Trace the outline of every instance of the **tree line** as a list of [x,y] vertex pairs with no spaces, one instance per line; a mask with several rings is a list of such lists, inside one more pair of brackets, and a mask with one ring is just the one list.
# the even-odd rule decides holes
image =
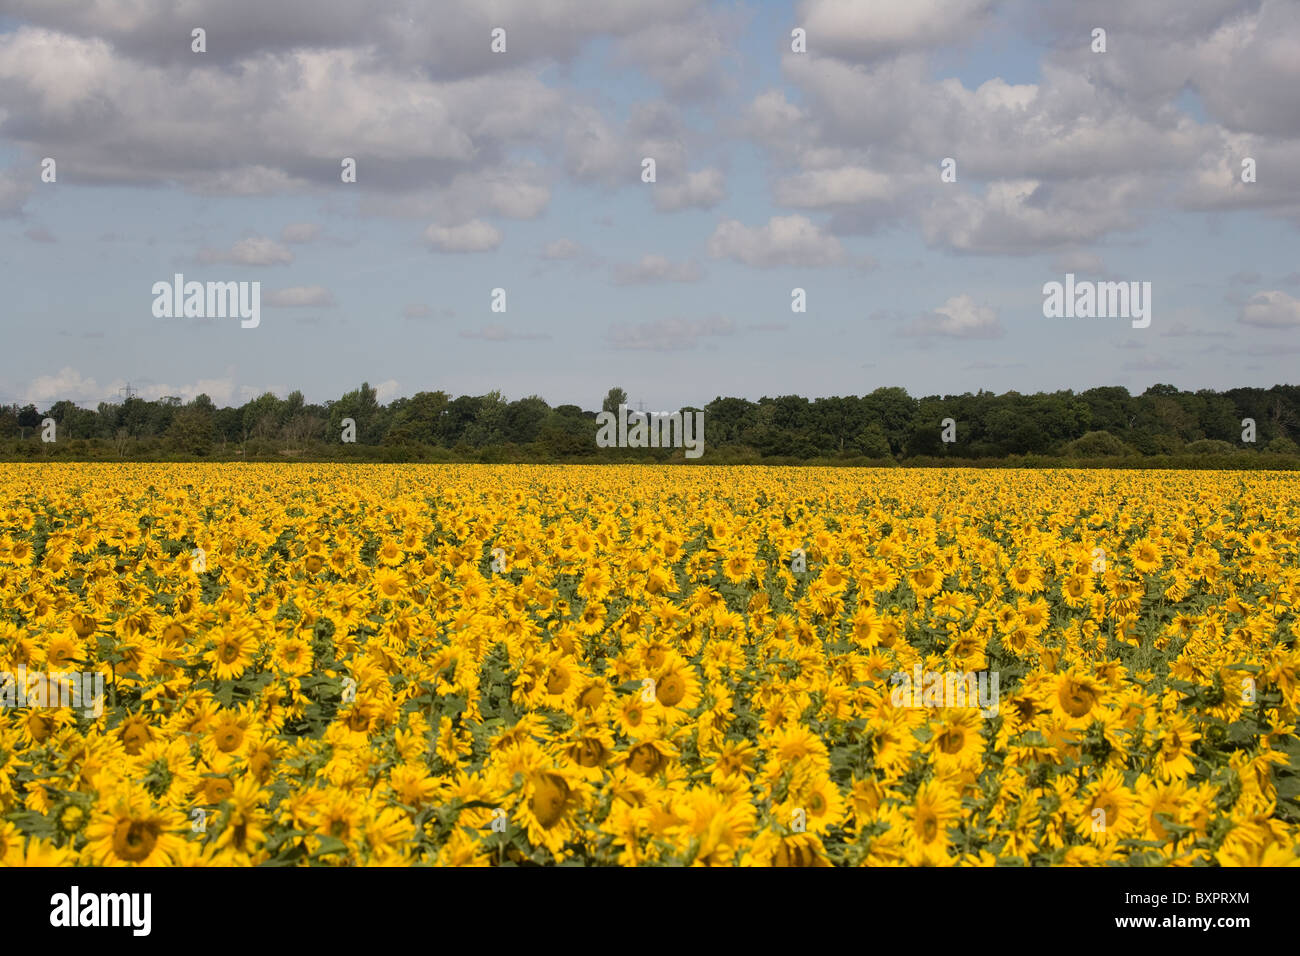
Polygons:
[[[1028,394],[1013,392],[914,397],[901,387],[880,387],[865,395],[811,399],[795,395],[749,399],[719,396],[705,406],[705,462],[985,463],[1049,461],[1161,464],[1219,463],[1226,467],[1295,467],[1300,461],[1300,386],[1186,391],[1158,383],[1137,396],[1118,386]],[[600,449],[595,445],[596,413],[571,404],[552,406],[536,394],[508,402],[499,390],[476,396],[427,391],[381,403],[374,388],[367,383],[335,400],[309,404],[298,390],[283,398],[268,392],[239,406],[218,407],[206,394],[184,403],[179,397],[102,402],[92,410],[64,400],[39,410],[34,404],[0,406],[0,455],[8,459],[139,460],[197,459],[439,461],[587,461],[682,460],[682,449]],[[622,388],[611,388],[600,405],[611,412],[628,400]],[[347,418],[354,422],[355,443],[341,441]]]

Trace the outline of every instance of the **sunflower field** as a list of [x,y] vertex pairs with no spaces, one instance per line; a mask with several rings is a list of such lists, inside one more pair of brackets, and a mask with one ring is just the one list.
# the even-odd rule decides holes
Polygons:
[[[0,709],[0,862],[11,865],[1020,865],[1300,866],[1297,609],[1300,604],[1300,485],[1285,473],[847,469],[738,467],[218,464],[0,465],[0,672],[103,675],[103,710],[12,705]],[[997,674],[997,711],[897,702],[891,678],[915,671]]]

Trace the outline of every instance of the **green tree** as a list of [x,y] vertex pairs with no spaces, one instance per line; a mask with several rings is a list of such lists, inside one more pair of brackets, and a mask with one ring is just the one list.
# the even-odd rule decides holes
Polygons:
[[383,433],[379,429],[380,408],[377,398],[377,392],[367,382],[363,382],[360,388],[346,393],[337,401],[329,405],[329,441],[339,441],[343,430],[343,420],[350,418],[356,423],[356,443],[366,445],[377,445]]
[[177,451],[198,456],[207,456],[210,452],[214,432],[212,410],[194,402],[177,411],[173,418],[166,435],[168,445]]
[[602,403],[602,411],[615,413],[616,415],[620,405],[626,405],[628,400],[627,392],[620,387],[612,387],[608,392]]

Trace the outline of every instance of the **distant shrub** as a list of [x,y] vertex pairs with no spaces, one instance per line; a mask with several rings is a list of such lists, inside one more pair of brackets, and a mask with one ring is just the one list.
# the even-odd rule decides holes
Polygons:
[[1088,432],[1064,446],[1063,453],[1066,457],[1078,458],[1118,457],[1132,454],[1133,450],[1118,437],[1105,430]]

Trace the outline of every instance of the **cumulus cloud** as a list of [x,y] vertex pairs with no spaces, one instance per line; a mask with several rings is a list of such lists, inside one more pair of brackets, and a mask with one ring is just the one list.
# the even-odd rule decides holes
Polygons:
[[[163,64],[132,58],[106,40],[24,25],[0,36],[0,114],[11,113],[10,136],[33,151],[70,152],[78,156],[78,178],[82,183],[177,184],[194,192],[249,195],[339,184],[341,158],[358,159],[358,190],[418,195],[451,186],[461,173],[472,173],[482,182],[510,174],[512,149],[533,145],[567,117],[562,97],[537,75],[515,66],[464,79],[440,81],[399,65],[361,46],[324,47],[308,43],[275,52],[250,52],[236,69],[220,70],[217,59],[197,56],[170,37],[159,45],[185,48],[177,63]],[[485,212],[498,207],[504,216],[537,207],[537,197],[512,198],[496,188],[484,190]],[[222,10],[212,21],[233,24],[232,13]],[[189,26],[175,36],[188,38]]]
[[[16,169],[0,170],[0,218],[15,217],[21,213],[34,188],[31,177],[22,179]],[[4,111],[0,111],[1,117]]]
[[1182,368],[1181,364],[1162,357],[1148,355],[1123,363],[1121,369],[1129,371],[1163,371],[1178,370]]
[[735,14],[714,13],[697,15],[688,19],[651,24],[625,38],[618,44],[622,59],[640,67],[663,87],[668,96],[677,99],[696,100],[724,94],[734,85],[726,71],[736,57],[731,39],[740,29]]
[[711,168],[690,173],[681,182],[659,182],[655,184],[654,200],[656,208],[662,211],[674,211],[690,207],[703,208],[711,208],[723,200],[726,194],[724,178],[720,170]]
[[308,286],[304,287],[293,287],[267,292],[266,301],[267,306],[284,307],[316,307],[331,306],[335,304],[335,299],[331,291],[321,286]]
[[475,329],[462,330],[458,333],[461,338],[482,340],[495,342],[544,340],[552,338],[548,333],[532,333],[508,328],[500,324],[487,324]]
[[622,350],[672,351],[694,348],[701,338],[732,335],[736,330],[736,322],[726,316],[711,316],[702,319],[672,318],[634,324],[618,324],[610,327],[606,341],[612,348]]
[[105,398],[106,390],[99,387],[94,378],[84,377],[78,370],[65,366],[57,374],[40,376],[32,380],[23,393],[26,401],[43,408],[56,401],[69,400],[79,404],[99,401]]
[[990,307],[977,305],[970,295],[960,295],[951,298],[931,312],[916,316],[904,328],[901,334],[913,336],[939,336],[957,338],[999,338],[1004,331],[998,320],[996,312]]
[[1090,183],[1071,183],[1054,186],[1032,180],[992,182],[982,196],[953,191],[947,198],[936,198],[921,216],[922,231],[928,242],[963,252],[1029,255],[1048,248],[1092,241],[1112,230],[1134,228],[1138,223],[1132,212],[1142,188],[1137,180],[1110,183],[1106,202],[1097,203],[1100,188]]
[[437,309],[426,303],[420,303],[410,303],[404,306],[402,313],[403,317],[408,320],[415,320],[454,317],[456,311],[447,306]]
[[295,223],[284,226],[281,236],[281,242],[292,244],[300,244],[312,242],[319,237],[323,230],[323,226],[318,223]]
[[995,4],[995,0],[876,0],[867,4],[854,0],[804,0],[798,8],[794,22],[806,28],[809,52],[862,61],[962,41],[978,33],[984,20]]
[[541,252],[542,258],[550,260],[561,260],[575,258],[581,254],[582,248],[580,244],[567,238],[562,238],[544,243]]
[[425,231],[425,237],[431,246],[440,252],[451,253],[470,253],[491,251],[499,246],[503,238],[501,232],[490,224],[480,220],[474,220],[461,225],[455,226],[430,225]]
[[1254,295],[1243,305],[1239,315],[1239,322],[1250,325],[1275,328],[1289,328],[1300,326],[1300,301],[1284,292],[1275,291],[1262,291]]
[[836,168],[810,170],[783,179],[774,186],[774,197],[781,205],[804,208],[821,208],[830,206],[886,200],[896,195],[898,184],[885,174],[858,166],[843,166]]
[[625,285],[659,282],[695,282],[703,278],[704,272],[695,261],[675,263],[660,254],[646,254],[637,263],[614,266],[613,275],[616,284]]
[[268,238],[262,237],[251,237],[236,242],[228,249],[203,248],[196,257],[201,264],[228,264],[244,266],[263,266],[286,265],[294,261],[294,255],[288,248]]
[[[244,386],[238,388],[231,377],[200,379],[193,383],[176,385],[161,383],[146,383],[138,386],[139,396],[151,400],[156,400],[168,396],[178,397],[187,402],[191,401],[201,394],[205,394],[218,406],[227,406],[233,403],[239,404],[264,393],[270,389],[284,394],[288,390],[282,386],[271,388],[266,387]],[[114,382],[111,387],[114,395],[121,382]]]
[[1104,262],[1100,256],[1094,253],[1077,250],[1071,250],[1058,254],[1052,261],[1052,269],[1059,272],[1068,273],[1100,275],[1105,272]]
[[825,233],[809,219],[801,215],[772,217],[764,226],[749,227],[736,220],[723,220],[716,228],[708,243],[708,253],[715,258],[730,258],[754,267],[789,266],[825,266],[841,264],[847,258],[839,239]]
[[654,24],[681,20],[703,6],[702,0],[623,0],[615,4],[594,4],[587,0],[555,0],[541,5],[532,0],[495,0],[489,6],[475,0],[441,0],[435,7],[406,0],[373,0],[361,8],[347,0],[280,0],[272,5],[255,0],[191,0],[180,6],[172,0],[135,0],[128,4],[74,0],[8,0],[5,12],[22,20],[77,35],[102,37],[129,56],[157,64],[176,64],[191,58],[190,31],[196,23],[220,24],[222,29],[209,28],[208,57],[217,64],[298,49],[353,46],[374,48],[377,55],[402,67],[453,80],[502,69],[503,57],[492,52],[487,41],[491,28],[507,24],[510,59],[522,64],[571,59],[593,36],[625,37]]
[[[92,377],[83,376],[77,369],[65,366],[57,373],[34,378],[22,392],[24,400],[42,409],[58,401],[67,400],[84,407],[93,407],[101,401],[120,401],[119,390],[127,384],[124,379],[116,379],[102,386]],[[187,402],[205,393],[218,405],[226,405],[235,400],[237,392],[234,380],[228,377],[202,378],[187,384],[173,384],[153,382],[136,382],[132,386],[139,396],[147,400],[156,400],[170,396],[178,397]],[[250,388],[253,397],[267,390]]]
[[[1172,0],[1135,5],[1125,0],[1099,0],[1098,4],[1045,3],[1035,6],[1036,34],[1048,39],[1035,83],[1012,83],[995,75],[973,88],[954,78],[935,79],[931,54],[980,34],[995,4],[987,0],[921,0],[864,4],[841,0],[804,0],[794,21],[808,29],[809,55],[785,54],[781,65],[788,89],[765,89],[742,110],[735,128],[759,144],[779,170],[771,194],[782,205],[828,211],[831,233],[867,232],[901,223],[940,248],[989,255],[1025,255],[1043,248],[1067,247],[1138,227],[1161,209],[1258,210],[1300,224],[1300,100],[1288,93],[1300,82],[1300,58],[1294,55],[1294,37],[1300,33],[1300,6],[1285,0],[1212,0],[1191,6]],[[1081,41],[1098,22],[1109,27],[1112,56],[1096,56]],[[958,159],[958,183],[938,187],[937,164],[941,156]],[[1256,183],[1240,182],[1243,158],[1255,158],[1261,173]],[[1140,48],[1142,56],[1112,54]]]

